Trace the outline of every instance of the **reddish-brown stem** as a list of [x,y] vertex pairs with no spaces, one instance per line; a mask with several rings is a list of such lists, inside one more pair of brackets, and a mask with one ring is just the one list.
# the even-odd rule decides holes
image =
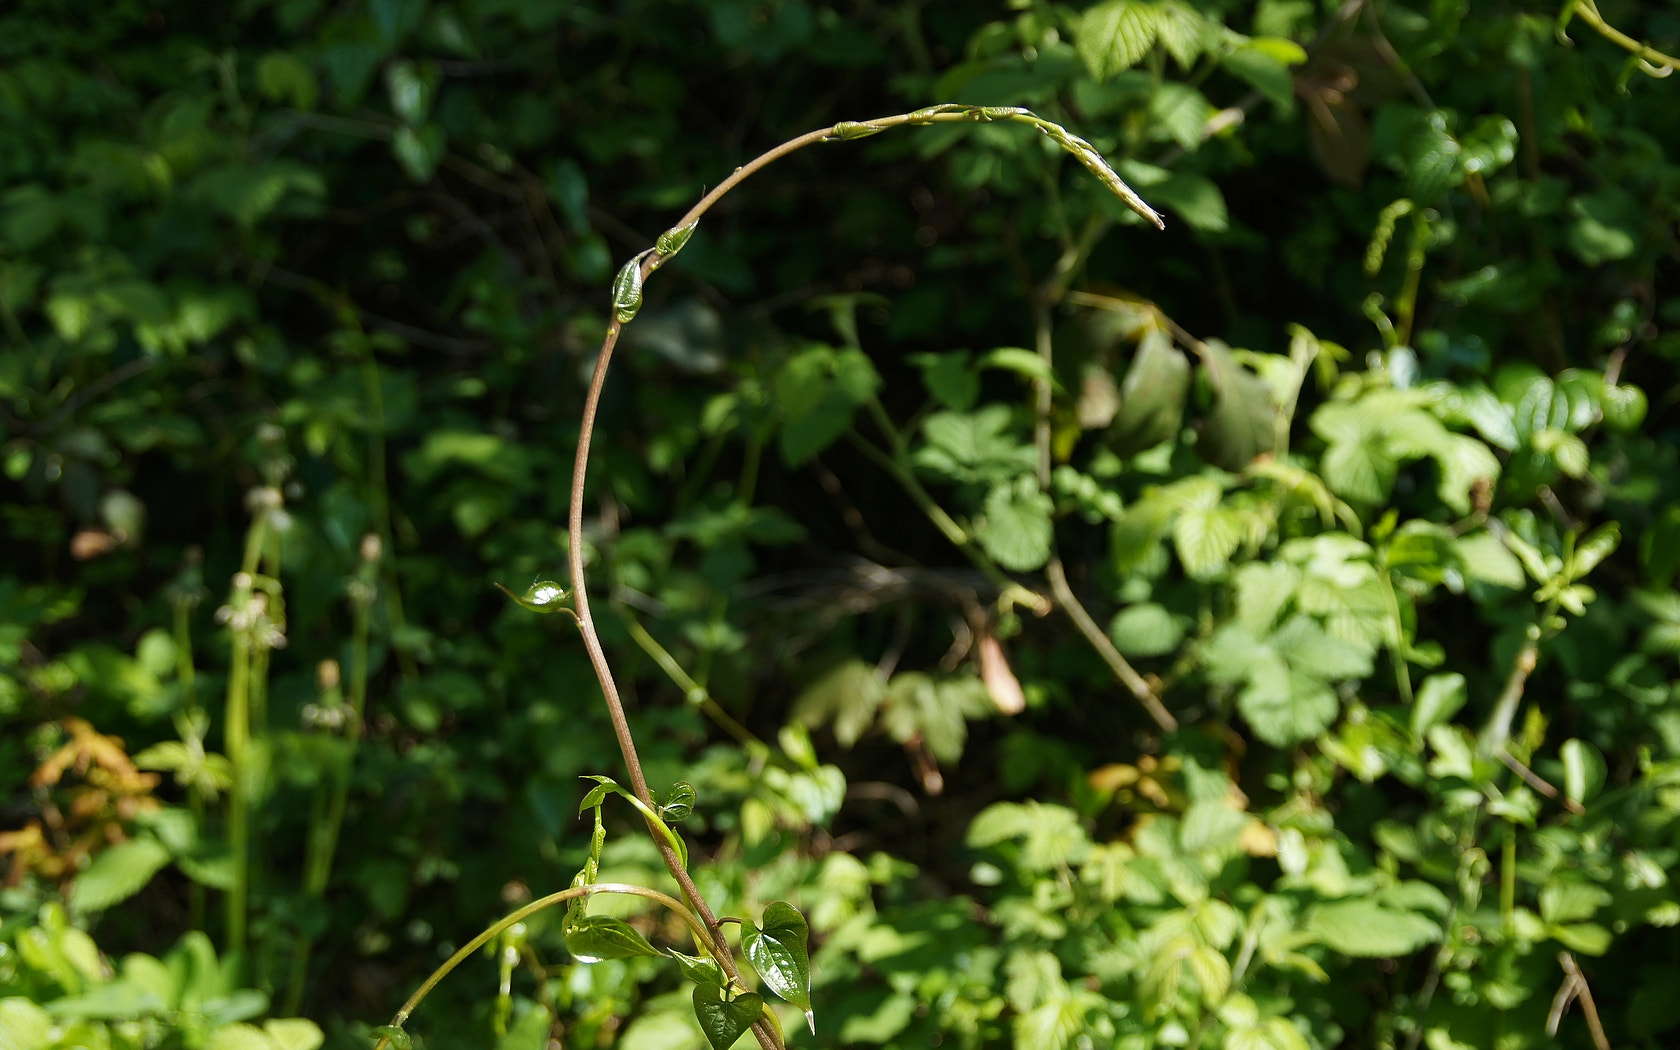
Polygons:
[[[653,802],[610,666],[596,630],[585,584],[582,542],[582,518],[585,481],[593,429],[611,357],[623,325],[616,318],[610,324],[596,362],[581,417],[571,490],[568,523],[569,569],[578,623],[591,664],[596,672],[631,783],[632,793],[651,809]],[[731,979],[739,982],[739,972],[719,923],[668,841],[649,823],[649,832],[690,907],[701,917],[712,939],[713,954]],[[755,1022],[753,1030],[763,1050],[781,1050],[782,1044],[763,1022]]]
[[[569,568],[577,619],[588,656],[597,675],[635,796],[650,809],[654,806],[611,669],[598,636],[588,600],[582,550],[583,500],[592,434],[611,357],[623,325],[635,310],[620,315],[618,302],[598,356],[583,407],[571,485],[568,522]],[[1160,226],[1162,220],[1128,188],[1088,143],[1022,109],[988,110],[950,106],[858,122],[847,122],[804,134],[772,148],[737,169],[697,202],[672,229],[690,230],[717,201],[754,172],[799,149],[821,141],[859,137],[902,125],[1001,119],[1022,121],[1051,136],[1140,214]],[[713,941],[714,954],[732,980],[740,977],[719,924],[670,844],[650,819],[649,831],[689,904],[702,919]],[[753,1032],[764,1050],[782,1050],[782,1040],[761,1020],[753,1025]],[[668,257],[657,248],[644,252],[637,263],[642,281]]]

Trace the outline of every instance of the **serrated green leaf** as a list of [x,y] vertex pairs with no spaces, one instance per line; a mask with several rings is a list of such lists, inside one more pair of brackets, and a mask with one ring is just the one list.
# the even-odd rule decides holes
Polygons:
[[1209,49],[1217,38],[1217,25],[1193,7],[1178,0],[1166,0],[1156,5],[1157,36],[1160,43],[1182,70],[1189,70],[1199,56]]
[[1152,5],[1134,0],[1109,0],[1086,11],[1079,20],[1075,35],[1076,49],[1097,81],[1104,81],[1136,64],[1156,41],[1158,30],[1158,14]]
[[1266,648],[1260,659],[1248,670],[1248,684],[1237,696],[1238,709],[1260,739],[1276,747],[1288,747],[1312,738],[1327,729],[1338,714],[1340,703],[1335,692],[1321,679],[1291,669],[1280,655]]
[[1539,910],[1542,920],[1548,923],[1574,923],[1591,918],[1602,908],[1610,904],[1613,898],[1603,887],[1589,883],[1551,881],[1541,888],[1539,895]]
[[764,1007],[764,999],[756,993],[744,993],[731,1000],[723,998],[723,989],[701,984],[694,989],[692,999],[696,1017],[708,1042],[714,1050],[728,1050],[751,1026],[759,1017]]
[[71,907],[79,911],[96,911],[106,909],[127,899],[140,891],[170,860],[169,850],[158,840],[148,837],[138,837],[100,852],[89,867],[78,876],[72,888],[70,899]]
[[1442,930],[1439,922],[1426,914],[1388,905],[1376,898],[1360,898],[1335,901],[1317,906],[1308,913],[1305,927],[1333,950],[1355,957],[1368,958],[1394,957],[1408,954],[1440,938]]
[[1023,477],[1013,484],[995,485],[986,497],[983,517],[974,530],[975,537],[988,554],[1007,570],[1020,572],[1036,571],[1049,560],[1053,535],[1052,515],[1055,507],[1049,495],[1039,490],[1030,478]]
[[1205,579],[1215,576],[1225,568],[1241,543],[1244,532],[1242,520],[1237,511],[1221,506],[1183,511],[1172,526],[1174,548],[1187,574],[1196,579]]
[[656,957],[664,954],[652,946],[639,932],[622,920],[605,916],[585,916],[570,924],[564,933],[568,952],[580,962],[591,963],[609,959],[645,956]]
[[829,446],[849,429],[855,409],[873,395],[881,382],[867,356],[855,350],[837,351],[827,346],[813,346],[789,359],[778,373],[775,384],[776,410],[782,424],[778,443],[784,459],[790,466],[800,465]]
[[851,747],[874,720],[877,711],[886,697],[886,688],[873,664],[853,658],[833,668],[805,690],[793,703],[793,718],[804,726],[813,727],[831,723],[837,742],[844,747]]
[[1032,446],[1016,439],[1009,432],[1013,416],[1007,405],[992,402],[970,413],[940,412],[928,417],[922,424],[927,443],[915,452],[914,461],[918,467],[960,482],[991,484],[1011,480],[1032,470],[1035,458]]
[[808,948],[809,927],[803,915],[789,903],[777,901],[766,906],[761,925],[747,925],[742,932],[742,949],[767,988],[803,1011],[814,1035],[815,1030],[809,990],[810,982]]

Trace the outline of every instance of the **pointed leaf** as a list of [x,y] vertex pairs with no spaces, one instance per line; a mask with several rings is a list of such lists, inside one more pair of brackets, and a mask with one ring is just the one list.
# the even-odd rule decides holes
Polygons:
[[1120,389],[1120,404],[1109,431],[1110,441],[1121,455],[1128,455],[1152,447],[1177,436],[1182,426],[1184,407],[1189,388],[1190,366],[1184,355],[1172,347],[1170,337],[1163,331],[1150,331],[1141,340]]
[[722,989],[708,986],[697,986],[693,994],[693,1002],[696,1016],[701,1028],[713,1050],[728,1050],[759,1016],[764,1008],[764,999],[756,993],[745,993],[727,1001],[721,997]]
[[563,603],[567,596],[567,591],[561,584],[550,580],[538,580],[531,585],[523,595],[516,595],[506,587],[498,583],[494,585],[522,607],[535,612],[547,614],[564,609]]
[[76,879],[71,895],[71,907],[78,911],[103,910],[131,897],[140,891],[171,858],[167,848],[155,838],[142,837],[114,846],[100,853],[89,867]]
[[659,808],[661,817],[669,823],[677,823],[691,815],[697,792],[692,784],[679,781],[668,790]]
[[1042,567],[1050,556],[1053,533],[1052,514],[1055,506],[1048,495],[1039,490],[1030,478],[1024,477],[1014,484],[1000,484],[993,487],[985,499],[985,516],[974,530],[976,538],[987,553],[1006,569],[1019,572],[1033,571]]
[[1607,770],[1606,762],[1598,750],[1590,744],[1577,738],[1570,738],[1561,745],[1560,752],[1564,767],[1564,794],[1573,802],[1580,803],[1599,790],[1605,782]]
[[1134,0],[1110,0],[1085,12],[1079,21],[1075,37],[1077,51],[1095,78],[1102,81],[1136,64],[1156,41],[1159,27],[1156,7]]
[[592,963],[610,959],[642,956],[657,957],[663,954],[652,946],[639,932],[622,920],[605,916],[590,916],[579,919],[566,930],[565,939],[568,951],[580,962]]
[[790,904],[778,901],[766,906],[762,926],[745,926],[742,936],[743,951],[767,987],[781,997],[804,1011],[814,1030],[809,989],[808,925],[802,914]]
[[675,959],[683,976],[697,985],[724,988],[727,982],[719,964],[712,958],[691,956],[678,952],[673,949],[668,949],[668,954]]
[[1259,454],[1271,450],[1275,434],[1274,419],[1277,413],[1269,388],[1261,378],[1241,367],[1225,344],[1211,339],[1198,348],[1215,396],[1214,406],[1204,423],[1197,449],[1208,461],[1227,469],[1240,470]]

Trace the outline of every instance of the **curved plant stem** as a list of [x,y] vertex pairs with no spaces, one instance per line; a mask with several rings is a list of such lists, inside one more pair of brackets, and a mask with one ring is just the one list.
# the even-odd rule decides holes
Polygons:
[[635,617],[627,605],[615,601],[614,607],[632,638],[644,652],[658,664],[678,687],[682,689],[686,698],[697,706],[741,745],[748,748],[764,748],[764,743],[738,722],[711,697],[708,689],[694,680],[670,654]]
[[[1130,189],[1094,147],[1060,126],[1019,107],[983,107],[943,103],[912,112],[860,122],[842,122],[786,141],[739,167],[697,202],[658,243],[625,265],[614,284],[613,314],[598,355],[582,411],[570,491],[568,522],[568,563],[578,622],[588,656],[597,675],[635,796],[651,809],[653,803],[613,675],[597,633],[587,594],[582,543],[584,493],[592,434],[608,369],[622,328],[640,308],[642,283],[654,270],[679,250],[704,214],[726,194],[754,172],[789,154],[814,143],[867,137],[897,126],[960,122],[1008,121],[1029,124],[1078,159],[1094,176],[1138,214],[1161,229],[1163,219]],[[650,820],[649,831],[688,903],[705,923],[706,943],[729,978],[739,980],[739,973],[717,920],[703,900],[682,861]],[[783,1040],[761,1020],[753,1024],[753,1032],[764,1050],[779,1050]]]
[[1117,677],[1143,706],[1163,731],[1171,732],[1178,728],[1177,720],[1167,709],[1146,680],[1126,660],[1080,602],[1069,585],[1059,557],[1053,557],[1046,567],[1046,574],[1052,586],[1052,593],[1082,634]]
[[[612,883],[598,883],[570,888],[545,896],[525,905],[493,924],[453,954],[432,973],[393,1016],[391,1027],[402,1028],[419,1004],[442,979],[485,944],[514,924],[543,909],[578,898],[600,893],[640,896],[665,906],[684,920],[702,946],[709,944],[708,932],[692,911],[674,898],[659,891],[635,885]],[[389,1036],[381,1036],[373,1050],[385,1050],[389,1041]]]
[[[1632,54],[1646,67],[1645,72],[1656,77],[1665,77],[1680,69],[1680,59],[1652,48],[1618,30],[1606,22],[1599,13],[1593,0],[1574,0],[1565,10],[1562,21],[1566,21],[1569,16],[1578,16],[1604,37]],[[1563,30],[1560,21],[1559,34]]]
[[[610,324],[595,366],[582,414],[571,488],[568,522],[568,560],[578,623],[591,664],[597,675],[635,796],[649,809],[654,805],[611,669],[597,633],[585,583],[582,543],[582,515],[584,490],[592,433],[612,353],[623,325],[615,318]],[[703,944],[731,979],[739,983],[740,975],[721,928],[674,849],[650,820],[647,829],[689,906],[704,920]],[[762,1021],[753,1024],[753,1030],[763,1050],[780,1050],[782,1043]]]

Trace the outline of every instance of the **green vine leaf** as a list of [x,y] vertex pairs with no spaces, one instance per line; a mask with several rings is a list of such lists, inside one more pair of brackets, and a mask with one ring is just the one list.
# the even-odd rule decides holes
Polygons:
[[592,963],[614,958],[658,957],[664,954],[656,949],[637,931],[623,920],[605,916],[589,916],[577,920],[564,932],[567,949],[579,962]]
[[995,485],[985,498],[985,516],[975,529],[975,536],[987,553],[1007,570],[1025,572],[1040,569],[1050,557],[1053,534],[1052,515],[1055,507],[1050,497],[1039,489],[1030,477],[1024,476],[1014,483]]
[[656,252],[662,257],[667,259],[680,251],[690,239],[698,224],[698,220],[694,220],[686,224],[669,229],[660,235],[656,242]]
[[658,808],[661,818],[670,823],[679,823],[692,814],[696,794],[694,786],[690,783],[678,781],[666,793]]
[[515,595],[510,589],[499,583],[494,585],[523,608],[537,613],[548,614],[558,611],[570,611],[563,603],[568,596],[568,591],[560,583],[550,580],[537,580],[521,595]]
[[615,317],[620,324],[627,324],[636,316],[642,305],[643,275],[641,271],[642,260],[649,253],[645,251],[631,258],[619,271],[613,283],[613,304]]
[[800,911],[789,903],[777,901],[765,907],[762,926],[747,925],[742,931],[742,944],[745,954],[768,988],[803,1011],[814,1035],[815,1029],[809,990],[810,984],[808,947],[809,926]]
[[683,977],[697,985],[715,987],[721,989],[727,986],[727,979],[718,963],[713,958],[690,956],[672,949],[667,949],[667,954],[675,960]]
[[757,1020],[764,1008],[764,999],[756,993],[744,993],[732,999],[724,999],[725,989],[709,985],[700,985],[695,988],[693,995],[694,1010],[700,1026],[713,1050],[727,1050]]

